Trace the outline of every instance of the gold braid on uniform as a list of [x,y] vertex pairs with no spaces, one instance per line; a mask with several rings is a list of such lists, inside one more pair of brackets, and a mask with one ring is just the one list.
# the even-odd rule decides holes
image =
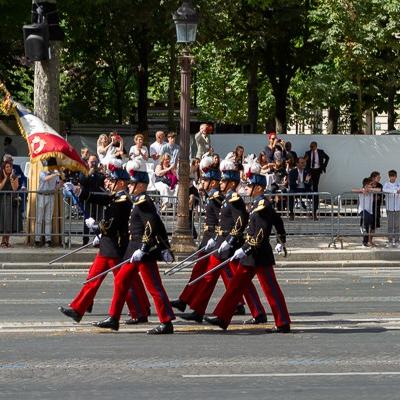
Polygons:
[[99,229],[101,233],[106,235],[108,231],[111,227],[113,222],[113,218],[110,218],[108,221],[102,220],[99,222]]
[[252,247],[259,247],[261,244],[264,238],[264,233],[262,227],[254,238],[254,236],[247,235],[246,242],[247,243]]
[[148,220],[145,226],[144,233],[142,237],[142,243],[149,244],[151,239],[152,231],[152,227],[149,221]]
[[234,226],[230,232],[230,235],[234,236],[238,236],[239,235],[241,230],[243,226],[243,224],[241,216],[239,216],[236,221]]

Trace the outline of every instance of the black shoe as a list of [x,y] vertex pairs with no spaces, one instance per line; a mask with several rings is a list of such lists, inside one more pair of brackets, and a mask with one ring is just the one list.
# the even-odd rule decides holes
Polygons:
[[147,330],[147,334],[153,334],[151,335],[162,334],[173,334],[174,332],[173,324],[170,322],[166,322],[168,323],[162,323],[158,326],[148,331]]
[[294,219],[294,214],[292,213],[290,214],[289,215],[289,220],[293,221]]
[[112,317],[109,317],[102,321],[94,322],[93,321],[93,326],[95,326],[101,328],[110,329],[116,331],[120,330],[119,329],[119,321]]
[[41,247],[42,247],[42,243],[39,241],[35,241],[34,243],[34,247],[38,247],[36,248]]
[[91,303],[88,307],[86,311],[86,312],[91,313],[92,313],[93,309],[93,303]]
[[58,310],[66,316],[72,319],[76,322],[79,323],[83,317],[71,308],[65,308],[61,306],[57,308],[59,309]]
[[245,305],[241,304],[237,306],[235,310],[234,315],[246,315]]
[[142,317],[136,318],[132,318],[125,320],[125,324],[128,325],[136,325],[142,323],[147,323],[148,321],[148,317],[144,316]]
[[276,327],[276,326],[270,329],[267,329],[266,332],[269,333],[290,333],[291,331],[290,324],[286,324],[279,327]]
[[177,309],[182,312],[184,312],[186,308],[187,305],[182,300],[178,299],[174,300],[173,299],[170,303],[172,307]]
[[192,311],[194,312],[183,314],[181,314],[180,317],[185,320],[190,321],[194,321],[200,323],[204,322],[203,321],[203,318],[204,316],[197,313],[198,312]]
[[52,242],[50,241],[46,241],[46,242],[45,246],[49,248],[53,247],[52,246]]
[[301,207],[303,210],[307,210],[307,207],[303,201],[301,203]]
[[267,321],[267,317],[265,314],[261,314],[256,317],[254,317],[243,322],[243,324],[258,325],[256,324],[266,323]]
[[218,317],[212,316],[205,316],[204,319],[207,322],[212,325],[219,326],[221,329],[226,330],[228,326]]

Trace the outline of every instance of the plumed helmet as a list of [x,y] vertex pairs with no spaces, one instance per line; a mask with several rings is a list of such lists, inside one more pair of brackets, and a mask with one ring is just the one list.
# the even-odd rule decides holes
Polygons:
[[143,183],[148,184],[149,182],[149,176],[147,172],[147,169],[145,161],[141,158],[135,158],[134,160],[130,160],[126,165],[126,171],[128,175],[131,182],[136,183]]
[[206,156],[207,157],[203,157],[200,163],[200,168],[202,175],[202,179],[207,180],[213,180],[220,181],[221,179],[221,174],[219,170],[217,168],[213,167],[213,161],[212,157]]
[[122,180],[127,181],[129,180],[129,176],[126,171],[123,167],[123,161],[119,159],[115,158],[110,160],[107,166],[109,179],[114,180]]
[[261,165],[255,160],[250,161],[246,166],[245,172],[248,180],[248,184],[253,185],[259,185],[265,187],[266,185],[266,177],[265,175],[261,175]]
[[240,182],[240,174],[236,167],[235,163],[229,158],[229,159],[225,158],[225,159],[221,161],[220,165],[221,175],[221,180],[230,181]]

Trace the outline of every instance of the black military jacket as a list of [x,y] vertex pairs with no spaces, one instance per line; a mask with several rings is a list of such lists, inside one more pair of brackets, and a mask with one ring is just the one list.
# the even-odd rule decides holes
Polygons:
[[216,234],[218,228],[219,222],[219,214],[222,203],[224,198],[222,194],[217,190],[213,189],[208,194],[205,207],[205,219],[204,232],[202,240],[199,247],[200,248],[204,247],[207,243],[210,238],[214,238]]
[[243,233],[248,223],[249,215],[246,209],[245,203],[238,193],[230,190],[226,195],[221,207],[219,215],[219,225],[217,229],[217,235],[216,239],[218,248],[225,239],[233,248],[217,255],[219,259],[223,260],[233,255],[233,252],[243,244]]
[[143,193],[134,197],[129,220],[129,243],[123,259],[130,258],[135,250],[140,249],[147,254],[143,257],[143,261],[156,259],[161,260],[161,251],[170,248],[169,240],[164,223],[162,221],[152,200],[146,193]]
[[112,201],[105,207],[104,218],[99,224],[98,232],[102,235],[100,239],[99,248],[99,254],[106,257],[115,258],[120,258],[125,253],[129,238],[128,237],[128,221],[130,212],[132,207],[132,203],[128,194],[124,191],[116,193],[112,198]]
[[278,239],[283,245],[286,241],[286,234],[283,222],[280,216],[275,211],[265,196],[258,196],[252,204],[252,209],[250,213],[248,226],[245,233],[245,242],[242,247],[247,256],[241,259],[241,264],[245,266],[263,266],[267,267],[275,264],[274,254],[269,241],[269,239],[273,225],[275,228]]

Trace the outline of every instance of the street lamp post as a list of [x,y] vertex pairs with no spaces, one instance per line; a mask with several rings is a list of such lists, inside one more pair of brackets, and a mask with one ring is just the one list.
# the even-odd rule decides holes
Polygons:
[[189,188],[190,162],[189,158],[190,154],[190,101],[191,71],[191,65],[193,60],[190,55],[188,45],[196,40],[198,17],[197,11],[193,6],[191,1],[183,1],[182,6],[172,15],[176,26],[177,38],[177,42],[185,44],[182,56],[178,59],[181,69],[181,86],[180,109],[180,145],[178,173],[179,177],[178,195],[177,216],[176,228],[172,236],[172,246],[175,252],[180,253],[191,253],[196,249],[189,223]]

